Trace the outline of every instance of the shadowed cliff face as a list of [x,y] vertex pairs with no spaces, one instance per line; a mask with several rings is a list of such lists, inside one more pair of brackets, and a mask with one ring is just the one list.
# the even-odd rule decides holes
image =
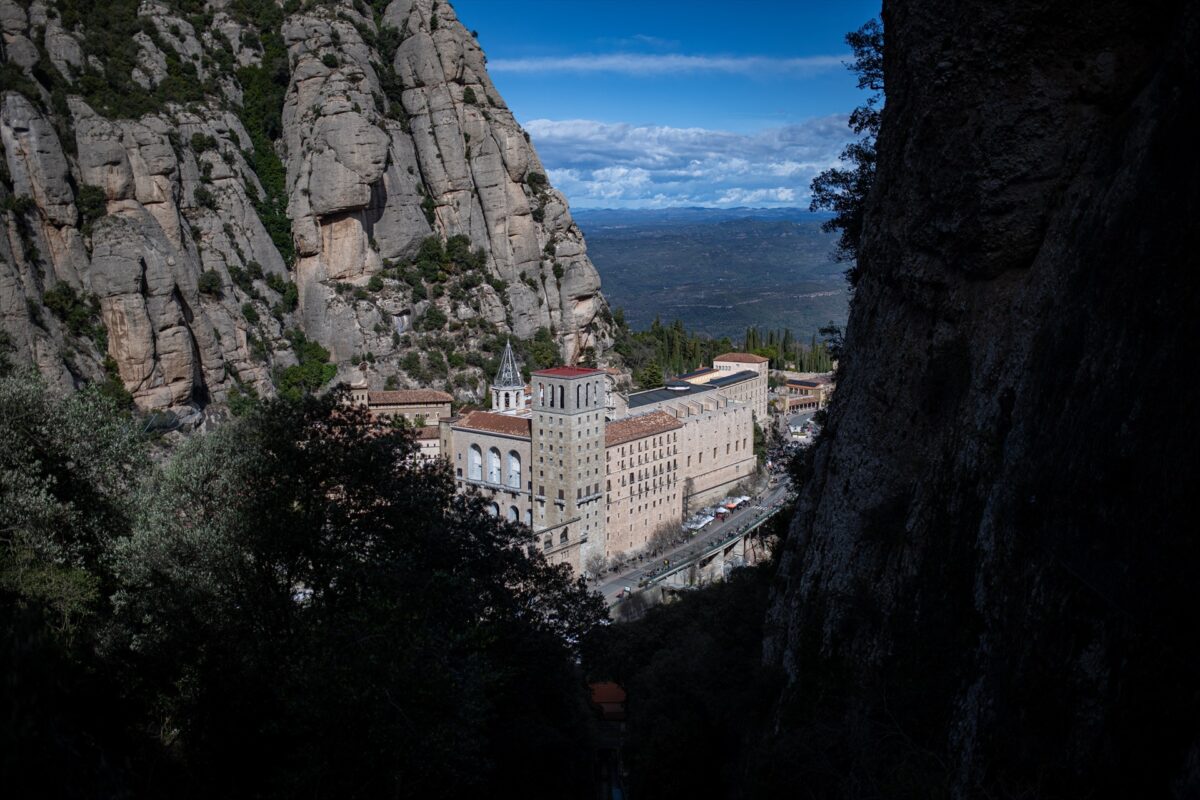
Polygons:
[[819,794],[957,796],[1192,796],[1200,784],[1200,671],[1196,478],[1200,471],[1194,375],[1200,340],[1196,221],[1200,212],[1200,159],[1187,115],[1200,106],[1200,15],[1195,4],[885,2],[887,104],[879,141],[878,179],[871,196],[837,397],[788,541],[768,622],[767,660],[784,668],[789,685],[778,707],[775,743]]

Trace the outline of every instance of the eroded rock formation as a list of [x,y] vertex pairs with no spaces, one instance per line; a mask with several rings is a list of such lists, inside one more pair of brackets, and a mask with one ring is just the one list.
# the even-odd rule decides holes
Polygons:
[[[113,18],[126,14],[125,30],[128,61],[114,57],[111,42],[70,2],[0,0],[4,68],[11,79],[0,97],[5,237],[0,237],[0,322],[18,356],[35,364],[55,385],[78,386],[114,371],[142,408],[200,409],[238,387],[270,394],[272,370],[296,363],[285,331],[294,327],[327,348],[345,374],[366,355],[372,382],[436,383],[470,396],[479,392],[485,372],[462,358],[508,335],[527,340],[544,327],[553,333],[565,361],[602,358],[612,330],[597,276],[562,195],[549,186],[537,154],[487,76],[483,51],[444,1],[290,3],[286,14],[268,5],[261,19],[220,1],[190,16],[169,0],[114,4]],[[407,269],[429,236],[464,237],[483,257],[482,274],[470,280],[444,274],[417,276]],[[85,335],[43,308],[45,295],[61,283],[99,302],[99,316]],[[401,367],[405,354],[435,348],[449,357],[428,370]],[[132,117],[118,113],[121,86],[154,106]],[[280,107],[267,108],[264,120],[263,95],[279,86]]]

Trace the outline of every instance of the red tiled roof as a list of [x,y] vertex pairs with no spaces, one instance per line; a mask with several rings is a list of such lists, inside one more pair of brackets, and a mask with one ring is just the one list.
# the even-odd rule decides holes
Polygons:
[[623,444],[629,441],[681,428],[683,424],[675,417],[663,411],[657,411],[649,413],[625,418],[606,424],[605,437],[605,443],[607,447]]
[[714,357],[713,362],[722,361],[744,363],[752,363],[756,364],[763,363],[767,363],[770,359],[758,355],[747,353],[731,352]]
[[395,405],[441,403],[451,402],[453,398],[450,394],[440,391],[429,389],[408,389],[404,390],[378,391],[368,392],[368,405]]
[[590,684],[591,702],[600,712],[602,718],[617,721],[625,719],[625,706],[627,698],[625,690],[619,685],[613,682],[598,682]]
[[527,438],[531,436],[531,419],[527,417],[520,417],[484,411],[471,411],[453,423],[453,427],[470,429]]
[[440,434],[439,426],[435,425],[428,425],[415,429],[415,438],[421,440],[438,439]]
[[534,372],[533,375],[552,377],[560,377],[571,378],[603,374],[601,370],[588,368],[569,366],[560,366]]

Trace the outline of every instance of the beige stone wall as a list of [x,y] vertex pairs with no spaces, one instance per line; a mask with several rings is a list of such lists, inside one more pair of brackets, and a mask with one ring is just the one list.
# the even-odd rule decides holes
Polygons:
[[606,557],[611,558],[623,553],[635,553],[645,548],[655,530],[664,525],[672,526],[677,531],[682,523],[682,481],[679,468],[681,428],[606,447]]
[[421,419],[428,425],[436,424],[439,418],[451,416],[451,402],[438,402],[436,403],[389,404],[374,404],[369,407],[372,414],[375,418],[391,418],[397,416],[403,416],[411,423],[415,424]]
[[[733,400],[742,403],[750,407],[761,426],[767,417],[769,388],[767,373],[755,370],[759,374],[754,378],[716,390]],[[743,365],[752,368],[756,365]]]
[[605,397],[603,373],[598,371],[584,376],[560,378],[540,373],[533,374],[532,442],[533,472],[533,527],[551,544],[545,556],[554,563],[568,563],[579,575],[592,552],[603,556],[605,538],[604,515],[604,469]]
[[751,407],[731,400],[715,390],[707,393],[685,396],[639,407],[639,413],[659,409],[673,413],[684,425],[680,438],[678,477],[680,481],[681,498],[685,514],[724,496],[740,482],[755,475],[756,463],[753,448],[753,419]]
[[[512,509],[516,509],[518,521],[526,523],[530,520],[531,496],[529,485],[533,478],[530,439],[468,429],[457,428],[448,423],[442,425],[442,452],[450,459],[457,485],[462,490],[474,486],[495,504],[498,516],[512,519]],[[510,452],[516,452],[520,461],[520,477],[516,486],[510,485],[509,456]],[[499,454],[499,480],[492,480],[494,475],[489,474],[489,454],[493,447]],[[478,447],[481,458],[478,474],[472,470],[472,446]]]

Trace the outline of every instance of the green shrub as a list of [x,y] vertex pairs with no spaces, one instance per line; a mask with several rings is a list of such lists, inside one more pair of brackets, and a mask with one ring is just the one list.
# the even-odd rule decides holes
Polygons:
[[218,142],[216,138],[208,134],[198,132],[192,135],[190,142],[191,149],[197,154],[210,150],[214,150],[218,149]]
[[196,187],[194,194],[195,200],[198,206],[210,209],[215,211],[217,207],[216,199],[210,190],[204,186]]
[[529,172],[526,177],[526,182],[527,186],[536,193],[540,193],[546,189],[548,185],[547,177],[542,172]]
[[383,278],[379,275],[373,275],[369,280],[367,288],[372,292],[380,292],[384,287]]
[[252,303],[246,302],[242,307],[242,313],[247,322],[251,324],[258,324],[260,317],[255,307]]
[[328,68],[333,69],[338,66],[338,58],[333,54],[327,53],[322,56],[322,63]]
[[85,184],[80,186],[77,201],[82,220],[82,224],[85,232],[90,232],[91,227],[94,222],[107,214],[107,200],[105,191],[99,187]]
[[281,396],[296,400],[306,394],[313,394],[329,382],[337,373],[336,365],[329,363],[329,352],[317,343],[307,339],[303,333],[294,329],[286,334],[299,363],[276,373],[276,385]]
[[477,100],[473,88],[468,86],[469,87],[464,88],[463,95],[463,102],[472,105],[476,104]]
[[201,273],[197,284],[199,292],[206,295],[217,296],[222,293],[222,279],[218,272],[210,269]]
[[96,386],[101,395],[111,399],[120,409],[128,409],[134,406],[132,394],[126,389],[120,377],[117,362],[110,356],[106,356],[103,363],[105,374],[105,379]]
[[420,320],[417,329],[425,331],[434,331],[441,330],[446,324],[448,320],[445,314],[436,306],[430,306]]

